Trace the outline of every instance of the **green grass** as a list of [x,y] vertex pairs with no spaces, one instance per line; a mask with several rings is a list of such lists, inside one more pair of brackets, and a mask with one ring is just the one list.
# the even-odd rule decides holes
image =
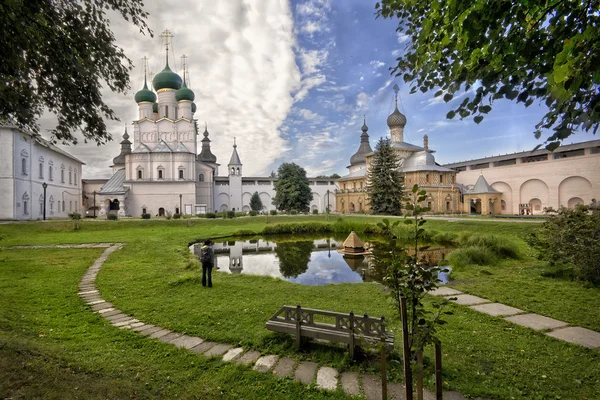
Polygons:
[[279,398],[341,399],[346,397],[340,392],[328,393],[293,382],[254,372],[247,368],[203,357],[167,344],[114,328],[90,310],[76,294],[78,282],[84,272],[103,251],[95,249],[53,250],[3,250],[0,256],[0,398],[22,398],[67,399],[74,398],[97,399],[135,398],[154,399],[173,398],[196,399],[226,399],[237,398],[252,399]]
[[[376,284],[369,283],[308,287],[266,277],[214,273],[214,289],[203,289],[199,283],[197,264],[190,260],[186,245],[196,239],[232,235],[239,231],[260,232],[264,228],[265,217],[225,220],[196,220],[170,221],[84,221],[79,231],[72,231],[72,222],[57,222],[11,225],[0,225],[0,236],[4,236],[3,245],[111,242],[127,242],[125,247],[111,256],[99,274],[98,283],[104,298],[144,321],[205,338],[334,365],[342,370],[373,369],[370,364],[353,364],[347,358],[345,352],[334,346],[315,346],[307,352],[295,354],[291,338],[266,331],[264,323],[283,304],[300,304],[309,307],[387,316],[396,332],[399,327],[386,293]],[[474,396],[523,399],[538,398],[593,398],[600,390],[600,353],[550,338],[540,333],[458,306],[450,305],[454,313],[440,332],[443,345],[445,388]],[[461,290],[578,325],[600,330],[600,289],[582,287],[577,283],[540,276],[544,269],[521,239],[535,228],[535,224],[503,223],[469,220],[451,223],[431,220],[424,227],[449,237],[461,239],[490,233],[516,243],[522,260],[500,260],[496,265],[470,266],[454,270],[455,286]],[[105,361],[108,365],[94,368],[95,364],[87,361],[87,352],[97,353],[114,341],[120,344],[108,352],[121,352],[122,363],[131,374],[122,378],[128,381],[140,372],[135,355],[142,351],[157,352],[147,376],[155,377],[156,386],[166,378],[164,370],[172,367],[160,358],[167,352],[169,362],[178,357],[205,363],[200,368],[209,388],[230,388],[224,375],[260,382],[269,378],[212,361],[207,361],[161,344],[112,328],[86,309],[79,300],[79,310],[70,323],[75,329],[100,330],[82,338],[72,336],[66,343],[70,346],[87,348],[80,354],[61,342],[54,347],[42,349],[44,357],[68,358],[71,364],[97,377],[99,382],[113,380],[113,360]],[[71,277],[75,285],[85,269],[84,250],[61,250],[66,254],[63,263],[69,267],[81,264]],[[24,323],[20,321],[9,330],[10,342],[18,354],[27,354],[37,340],[32,333],[31,343],[21,343],[18,333]],[[288,222],[325,221],[323,216],[269,216],[270,223]],[[380,219],[372,217],[345,217],[344,221],[357,224],[374,223]],[[23,290],[8,296],[7,304],[20,304]],[[392,377],[398,377],[401,366],[397,358],[390,363]],[[177,373],[179,366],[170,375],[181,386],[191,385]],[[43,370],[38,373],[50,381],[54,373],[61,374],[60,361],[55,372]],[[39,284],[56,291],[58,285],[38,276]],[[61,296],[72,296],[77,289],[64,288]],[[6,250],[0,253],[0,258],[21,251]],[[5,279],[20,282],[17,271]],[[240,398],[261,397],[252,392]],[[64,312],[55,313],[53,319],[61,319]],[[302,390],[293,385],[281,390]],[[48,254],[49,250],[39,250],[40,254]],[[27,351],[18,353],[23,345]]]

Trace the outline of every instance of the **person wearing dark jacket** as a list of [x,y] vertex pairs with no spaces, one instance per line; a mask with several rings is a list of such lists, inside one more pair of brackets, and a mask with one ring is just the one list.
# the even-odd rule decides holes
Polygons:
[[214,264],[214,251],[212,247],[212,241],[209,239],[207,239],[201,249],[202,276],[202,286],[212,287],[212,271]]

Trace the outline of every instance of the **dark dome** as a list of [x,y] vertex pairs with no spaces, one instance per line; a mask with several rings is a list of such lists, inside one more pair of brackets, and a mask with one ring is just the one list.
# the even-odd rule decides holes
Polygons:
[[404,127],[405,126],[407,121],[405,116],[398,110],[397,105],[393,113],[388,116],[387,120],[387,124],[390,128],[393,127],[400,126]]
[[195,95],[193,91],[187,87],[187,86],[184,80],[182,87],[176,91],[175,97],[178,102],[184,100],[192,101],[193,102],[195,98]]
[[177,74],[170,69],[168,63],[167,64],[164,69],[154,77],[152,82],[155,90],[166,89],[180,89],[182,85],[182,78]]
[[150,90],[148,89],[146,81],[144,83],[144,87],[136,93],[134,98],[137,104],[138,103],[145,102],[154,103],[156,100],[156,94]]

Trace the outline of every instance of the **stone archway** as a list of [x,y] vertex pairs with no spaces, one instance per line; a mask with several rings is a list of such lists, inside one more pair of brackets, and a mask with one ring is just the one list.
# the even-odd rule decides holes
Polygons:
[[165,209],[162,207],[161,206],[158,210],[158,216],[165,216]]
[[574,197],[570,199],[569,199],[567,205],[569,209],[572,209],[579,205],[583,205],[584,203],[583,199],[582,199],[579,197]]

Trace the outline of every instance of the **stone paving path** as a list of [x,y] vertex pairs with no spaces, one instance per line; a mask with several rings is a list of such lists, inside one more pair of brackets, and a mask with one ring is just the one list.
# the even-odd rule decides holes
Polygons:
[[[10,248],[106,248],[102,254],[85,273],[79,285],[79,296],[97,313],[119,329],[129,329],[141,335],[186,349],[207,357],[219,357],[224,361],[251,366],[255,371],[272,374],[284,378],[291,378],[304,384],[314,384],[318,387],[327,390],[342,390],[347,394],[353,396],[363,395],[369,400],[381,400],[381,381],[378,376],[348,372],[339,374],[337,370],[328,366],[320,366],[313,362],[295,360],[285,357],[281,358],[277,355],[262,355],[257,351],[245,351],[242,347],[235,348],[231,345],[206,341],[202,338],[174,332],[139,320],[118,310],[113,304],[102,299],[94,283],[102,265],[111,254],[122,247],[121,243],[45,246],[14,246]],[[454,302],[468,306],[474,310],[494,316],[502,317],[506,320],[529,328],[542,331],[549,336],[591,348],[600,348],[600,333],[579,327],[569,327],[567,323],[535,314],[527,313],[518,309],[475,296],[469,295],[448,287],[440,287],[429,294],[446,297],[457,297]],[[404,399],[403,385],[395,383],[388,383],[388,397],[392,399]],[[459,400],[466,398],[458,392],[444,392],[444,399]],[[424,399],[435,399],[434,394],[426,390],[424,394]]]
[[431,295],[452,298],[455,303],[468,306],[472,309],[492,316],[501,317],[507,321],[529,328],[540,331],[549,336],[589,348],[600,348],[600,333],[586,328],[568,326],[568,323],[536,314],[532,313],[526,313],[525,311],[499,303],[494,303],[489,300],[475,296],[463,293],[457,290],[447,287],[440,287],[430,293]]

